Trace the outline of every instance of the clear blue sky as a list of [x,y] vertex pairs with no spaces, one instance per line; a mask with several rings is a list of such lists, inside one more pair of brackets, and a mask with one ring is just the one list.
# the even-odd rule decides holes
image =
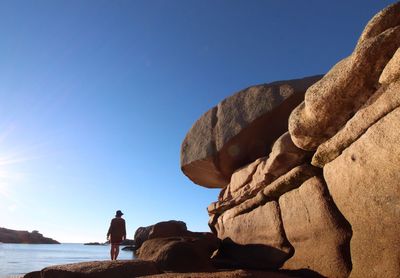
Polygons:
[[206,206],[217,198],[218,191],[197,186],[182,174],[179,163],[181,142],[192,124],[205,112],[224,98],[250,85],[325,73],[338,61],[350,54],[365,24],[377,12],[394,1],[290,1],[226,0],[204,1],[185,0],[77,1],[34,1],[2,0],[0,7],[0,227],[27,230],[37,229],[45,235],[64,242],[104,241],[110,220],[117,209],[121,209],[127,222],[128,237],[132,238],[136,228],[165,220],[176,219],[185,221],[192,231],[208,231]]

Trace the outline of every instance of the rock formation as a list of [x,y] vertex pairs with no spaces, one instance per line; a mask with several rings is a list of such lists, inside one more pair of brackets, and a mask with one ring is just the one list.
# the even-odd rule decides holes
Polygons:
[[219,241],[215,235],[211,233],[192,232],[187,230],[186,224],[182,221],[169,220],[171,221],[160,222],[150,226],[138,228],[135,234],[135,241],[140,243],[140,247],[136,252],[136,256],[140,259],[154,261],[161,270],[166,271],[186,272],[197,271],[210,271],[215,270],[210,258],[214,251],[218,249],[219,245]]
[[156,238],[160,238],[186,235],[188,232],[187,228],[186,223],[182,221],[171,220],[169,221],[165,221],[161,222],[145,227],[139,227],[135,232],[134,239],[136,248],[140,248],[143,243],[144,242],[149,239]]
[[130,260],[128,261],[99,261],[78,263],[52,266],[45,268],[39,271],[29,273],[24,276],[26,278],[76,278],[80,277],[91,278],[111,278],[109,277],[128,278],[137,277],[162,273],[157,267],[155,263],[150,261],[134,260]]
[[[266,86],[245,90],[223,101],[199,119],[188,133],[182,145],[181,162],[183,172],[194,182],[206,187],[222,187],[217,201],[208,206],[210,228],[223,242],[212,258],[222,265],[235,268],[305,270],[327,277],[398,277],[400,270],[400,241],[398,235],[400,231],[400,132],[400,2],[389,6],[370,20],[362,33],[352,54],[338,63],[319,81],[309,83],[302,102],[291,112],[289,119],[286,112],[261,123],[259,111],[268,115],[282,108],[286,99],[265,109],[264,104],[275,101],[274,94],[269,94]],[[270,101],[254,105],[234,100],[251,98],[254,90]],[[261,130],[255,132],[250,128],[255,126]],[[237,113],[223,113],[236,109]],[[246,137],[244,141],[234,139]],[[260,148],[253,148],[253,142]]]
[[[362,33],[352,54],[338,63],[323,77],[318,76],[251,87],[229,97],[207,112],[192,126],[181,146],[181,169],[192,181],[202,186],[221,188],[218,199],[208,206],[209,224],[213,234],[188,232],[183,222],[163,222],[152,226],[139,228],[134,239],[140,244],[139,258],[151,260],[158,271],[193,272],[197,273],[153,273],[158,277],[285,277],[287,273],[291,277],[399,277],[400,269],[400,66],[400,2],[389,6],[370,20]],[[218,271],[227,268],[247,270]]]
[[379,78],[384,68],[398,48],[400,39],[399,10],[400,3],[390,6],[379,13],[369,22],[352,54],[335,65],[322,79],[307,90],[304,102],[296,108],[290,116],[289,129],[294,143],[301,148],[308,150],[314,150],[322,143],[334,135],[361,107],[379,86]]
[[21,231],[8,229],[4,228],[0,228],[0,242],[5,243],[19,243],[40,244],[59,244],[59,242],[50,238],[45,237],[40,233],[37,231],[27,232],[29,231]]

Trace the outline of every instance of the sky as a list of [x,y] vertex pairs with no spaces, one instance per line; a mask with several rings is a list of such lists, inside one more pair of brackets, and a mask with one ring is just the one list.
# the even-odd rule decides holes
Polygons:
[[172,219],[185,221],[191,231],[209,231],[206,207],[217,198],[219,190],[203,188],[191,182],[180,170],[180,146],[188,130],[201,115],[225,98],[240,90],[253,85],[326,73],[335,63],[349,55],[368,20],[381,9],[396,1],[354,0],[325,1],[255,0],[117,0],[113,1],[91,0],[77,1],[45,0],[0,0],[0,227],[21,230],[36,230],[61,242],[104,242],[109,224],[116,210],[122,210],[127,224],[127,237],[132,239],[136,228]]

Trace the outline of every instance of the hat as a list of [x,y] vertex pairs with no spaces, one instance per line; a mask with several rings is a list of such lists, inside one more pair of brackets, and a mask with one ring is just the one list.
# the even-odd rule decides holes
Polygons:
[[122,210],[117,210],[116,212],[116,216],[119,217],[123,215],[124,214],[120,211]]

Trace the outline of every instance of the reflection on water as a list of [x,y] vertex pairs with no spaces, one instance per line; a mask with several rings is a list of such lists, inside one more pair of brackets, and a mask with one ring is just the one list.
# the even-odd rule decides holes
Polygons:
[[[82,244],[4,244],[0,244],[0,278],[11,277],[17,275],[21,275],[29,272],[38,270],[51,265],[89,261],[102,260],[109,260],[110,258],[109,252],[110,248],[109,246],[86,246]],[[118,259],[124,260],[133,259],[134,257],[133,252],[120,250],[120,253]]]

